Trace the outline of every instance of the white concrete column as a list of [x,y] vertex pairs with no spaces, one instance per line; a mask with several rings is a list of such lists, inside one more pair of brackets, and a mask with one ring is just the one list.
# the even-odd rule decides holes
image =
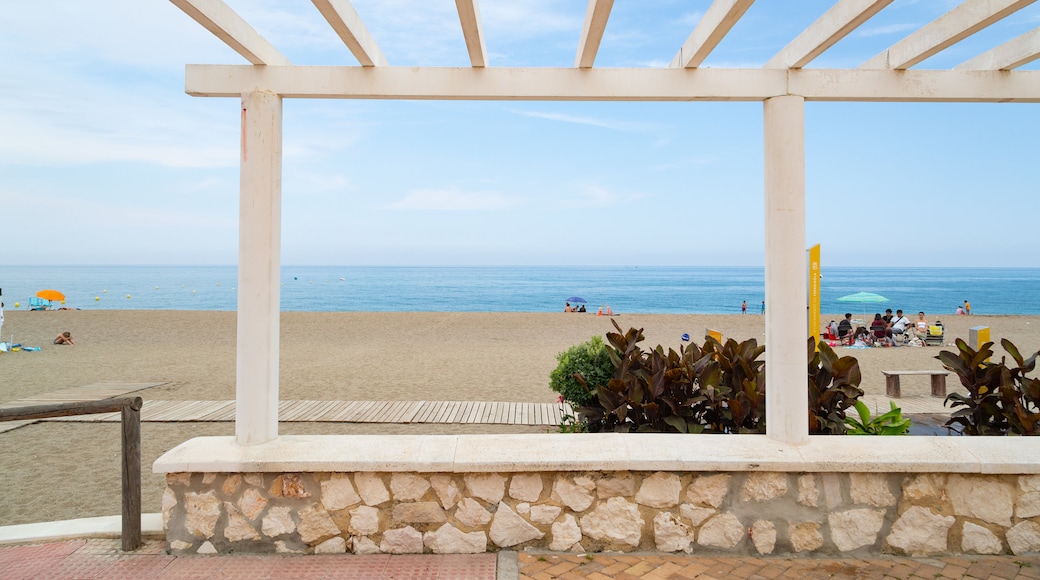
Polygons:
[[239,252],[238,279],[236,410],[236,435],[239,446],[266,443],[278,436],[279,370],[280,256],[282,136],[282,98],[272,92],[256,91],[242,95]]
[[807,344],[806,318],[805,228],[804,97],[787,95],[764,100],[765,255],[766,345],[767,434],[771,439],[790,444],[808,443]]

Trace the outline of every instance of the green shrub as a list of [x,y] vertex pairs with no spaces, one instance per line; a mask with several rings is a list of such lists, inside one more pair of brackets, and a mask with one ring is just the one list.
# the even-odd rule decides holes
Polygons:
[[1000,343],[1011,356],[1016,366],[1008,365],[1005,356],[998,363],[988,362],[993,355],[992,342],[986,342],[977,352],[959,338],[955,341],[959,352],[941,351],[936,358],[941,361],[944,367],[957,375],[969,394],[951,393],[944,402],[956,410],[946,425],[965,435],[1040,435],[1040,379],[1025,376],[1035,370],[1038,352],[1025,359],[1014,344],[1003,338]]
[[860,418],[846,417],[845,422],[848,428],[847,434],[852,435],[907,435],[911,426],[911,419],[903,417],[901,410],[894,401],[890,401],[890,410],[871,419],[870,411],[867,405],[861,401],[856,400],[854,405]]
[[811,337],[807,342],[808,350],[809,427],[810,434],[845,434],[847,430],[846,411],[855,404],[864,393],[859,387],[861,376],[858,360],[850,356],[839,357],[825,342],[820,342],[818,350],[814,341]]
[[[601,337],[595,335],[589,341],[576,345],[557,355],[558,366],[550,374],[550,388],[561,395],[566,402],[576,409],[593,399],[595,395],[591,389],[610,380],[615,375],[615,368]],[[586,389],[575,377],[579,373],[590,388]]]

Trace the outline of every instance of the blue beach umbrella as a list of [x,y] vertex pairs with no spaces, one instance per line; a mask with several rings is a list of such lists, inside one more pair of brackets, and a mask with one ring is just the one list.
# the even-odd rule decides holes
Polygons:
[[587,302],[584,298],[576,296],[573,296],[569,298],[568,297],[567,302],[576,303],[585,303]]

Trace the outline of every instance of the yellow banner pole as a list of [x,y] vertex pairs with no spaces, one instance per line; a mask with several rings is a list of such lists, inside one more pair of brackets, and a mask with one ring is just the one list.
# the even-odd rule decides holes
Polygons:
[[821,248],[820,244],[816,244],[808,250],[808,266],[807,270],[808,280],[808,327],[809,335],[818,347],[820,338],[820,281],[821,277],[820,272],[820,254]]

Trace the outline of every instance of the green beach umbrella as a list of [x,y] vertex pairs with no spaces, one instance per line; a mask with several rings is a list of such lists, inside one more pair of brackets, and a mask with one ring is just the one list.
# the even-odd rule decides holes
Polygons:
[[856,303],[860,303],[864,305],[863,316],[866,321],[866,309],[865,305],[869,303],[879,303],[888,302],[889,299],[878,294],[867,292],[858,292],[858,293],[845,296],[838,298],[838,301]]

